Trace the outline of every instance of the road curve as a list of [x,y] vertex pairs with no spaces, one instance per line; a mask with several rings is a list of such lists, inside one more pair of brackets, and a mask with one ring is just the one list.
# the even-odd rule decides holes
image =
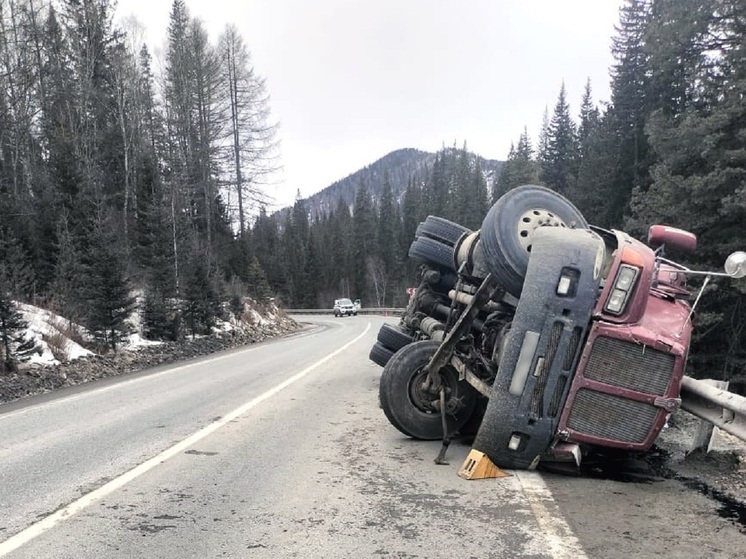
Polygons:
[[[381,369],[366,358],[383,318],[362,316],[345,318],[299,317],[314,322],[300,334],[190,362],[0,407],[0,509],[0,557],[27,558],[145,557],[150,558],[266,557],[333,558],[366,557],[471,557],[478,558],[611,557],[624,536],[620,528],[609,542],[596,532],[620,523],[613,490],[606,493],[608,520],[598,519],[601,504],[594,501],[594,516],[582,514],[584,499],[593,499],[594,480],[549,477],[550,492],[544,476],[524,471],[499,480],[465,481],[455,475],[470,448],[455,442],[448,451],[449,466],[434,465],[440,444],[410,441],[390,426],[377,405],[377,385]],[[738,537],[738,529],[723,525],[719,536]],[[684,496],[673,486],[660,491],[673,499]]]

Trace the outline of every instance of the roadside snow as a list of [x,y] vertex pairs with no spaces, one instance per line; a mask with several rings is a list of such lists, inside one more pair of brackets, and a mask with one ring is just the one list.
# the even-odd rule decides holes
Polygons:
[[[24,334],[25,340],[32,342],[33,348],[16,355],[18,365],[22,368],[53,366],[91,356],[97,355],[74,340],[87,343],[91,339],[84,327],[53,312],[20,302],[15,302],[16,307],[21,314],[28,327]],[[254,302],[247,299],[242,320],[237,320],[228,313],[229,320],[216,320],[211,333],[218,336],[228,334],[241,336],[245,332],[283,330],[288,326],[284,323],[295,323],[282,315],[274,305],[270,305],[265,309],[257,309]],[[143,326],[140,312],[133,312],[128,321],[132,334],[119,344],[119,348],[128,352],[136,352],[142,349],[163,345],[164,342],[147,340],[142,335]],[[192,340],[209,336],[192,336]],[[142,299],[142,294],[135,293],[137,299]]]
[[25,363],[40,365],[52,365],[61,363],[52,350],[49,342],[54,343],[54,350],[64,355],[57,355],[65,361],[71,361],[94,354],[69,338],[69,332],[73,330],[82,331],[83,328],[54,313],[23,303],[17,303],[17,307],[28,327],[26,334],[26,339],[32,339],[35,343],[35,351],[28,355]]

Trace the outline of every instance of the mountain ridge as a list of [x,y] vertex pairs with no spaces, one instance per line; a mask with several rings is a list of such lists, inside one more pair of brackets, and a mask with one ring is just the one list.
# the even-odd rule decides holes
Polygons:
[[[336,181],[320,191],[303,199],[311,219],[328,214],[338,206],[340,197],[349,208],[353,207],[356,193],[361,183],[365,185],[374,203],[380,199],[386,174],[391,185],[394,198],[399,204],[410,180],[421,183],[427,179],[438,154],[413,148],[400,148],[389,153],[343,178]],[[495,178],[500,171],[503,161],[487,159],[469,151],[469,154],[479,163],[488,185],[492,184]],[[286,207],[276,212],[285,217],[290,208]],[[457,148],[445,148],[438,153],[453,150],[457,152]]]

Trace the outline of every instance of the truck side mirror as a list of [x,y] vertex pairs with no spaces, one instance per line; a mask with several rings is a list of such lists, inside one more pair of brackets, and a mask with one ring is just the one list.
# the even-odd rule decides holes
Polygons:
[[736,251],[727,257],[724,267],[726,274],[734,278],[743,278],[746,274],[746,252],[740,251]]

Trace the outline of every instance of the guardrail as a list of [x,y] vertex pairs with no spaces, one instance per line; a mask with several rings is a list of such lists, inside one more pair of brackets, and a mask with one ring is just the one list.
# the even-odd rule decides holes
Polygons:
[[[382,308],[367,307],[359,309],[358,314],[366,314],[390,316],[399,316],[404,312],[405,308]],[[327,315],[333,315],[333,310],[328,308],[326,309],[284,309],[286,313],[291,314]]]
[[682,409],[710,423],[746,442],[746,398],[719,388],[706,381],[693,379],[685,376],[682,382],[681,391]]

